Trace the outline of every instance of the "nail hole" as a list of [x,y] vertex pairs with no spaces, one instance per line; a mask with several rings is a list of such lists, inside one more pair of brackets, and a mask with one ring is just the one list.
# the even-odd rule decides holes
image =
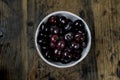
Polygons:
[[26,24],[29,26],[33,26],[34,23],[31,21]]

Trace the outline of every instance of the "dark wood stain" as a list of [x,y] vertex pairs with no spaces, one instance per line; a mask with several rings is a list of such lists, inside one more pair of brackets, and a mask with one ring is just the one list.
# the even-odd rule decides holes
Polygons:
[[6,69],[2,68],[1,70],[0,68],[0,80],[9,80],[7,79],[8,77],[8,71]]
[[85,14],[84,10],[81,10],[79,13],[80,17],[84,19],[85,18]]
[[88,70],[87,65],[83,65],[82,68],[82,78],[86,80],[87,80],[88,76]]
[[118,66],[120,67],[120,59],[118,62]]
[[104,74],[101,74],[100,76],[103,80],[104,78]]
[[120,77],[120,67],[118,67],[116,71],[116,74],[119,79]]
[[93,0],[97,3],[99,3],[99,0]]
[[99,57],[100,53],[99,49],[96,53],[96,58]]
[[114,77],[115,75],[115,73],[112,73],[109,75]]
[[31,21],[26,24],[29,26],[33,26],[35,24]]
[[1,0],[8,5],[9,4],[9,0]]
[[47,80],[57,80],[54,78],[50,78]]
[[117,69],[116,70],[116,74],[119,79],[120,77],[120,61],[118,61]]
[[[97,48],[96,47],[95,36],[95,31],[94,27],[95,29],[94,22],[93,23],[94,19],[92,8],[92,3],[88,0],[84,0],[84,5],[86,13],[88,25],[91,31],[92,39],[92,43],[91,50],[92,51],[91,55],[92,54],[91,58],[92,64],[97,64],[96,60],[95,51],[96,50],[92,50],[93,49]],[[92,71],[95,72],[93,71],[97,72],[93,75],[97,75],[95,76],[92,78],[97,80],[97,76],[98,76],[97,71],[97,65],[90,65],[92,66],[91,69],[92,67],[91,71],[92,69],[91,73]],[[94,58],[94,59],[93,60],[93,58]]]
[[117,54],[117,50],[114,50],[114,51],[111,56],[110,59],[111,63],[114,63],[114,61],[118,53]]
[[14,76],[13,78],[13,73],[10,72],[10,68],[6,66],[0,65],[0,80],[14,80],[15,78]]
[[112,55],[111,54],[110,60],[112,64],[114,61],[114,57],[116,56]]
[[1,43],[0,46],[0,51],[1,49],[0,54],[6,55],[5,54],[7,53],[7,49],[10,47],[10,43]]
[[104,16],[108,13],[107,12],[105,9],[103,12],[103,16]]
[[116,8],[111,8],[112,15],[113,14],[117,14],[117,12]]

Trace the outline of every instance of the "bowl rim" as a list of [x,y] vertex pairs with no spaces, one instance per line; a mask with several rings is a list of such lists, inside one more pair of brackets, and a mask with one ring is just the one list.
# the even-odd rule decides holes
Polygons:
[[[55,67],[60,68],[64,68],[71,67],[77,64],[83,60],[87,55],[90,50],[91,46],[91,33],[89,28],[85,21],[80,17],[73,13],[66,11],[56,11],[54,12],[53,12],[49,14],[42,19],[37,27],[36,31],[35,32],[35,45],[39,55],[42,59],[44,61],[48,64]],[[69,65],[60,66],[53,63],[44,58],[44,57],[39,49],[38,43],[37,42],[37,38],[39,31],[39,30],[41,23],[42,23],[50,17],[50,16],[58,14],[65,14],[63,13],[71,15],[79,19],[80,20],[82,20],[85,25],[86,30],[88,34],[88,41],[86,49],[84,51],[84,55],[79,59],[73,63]]]

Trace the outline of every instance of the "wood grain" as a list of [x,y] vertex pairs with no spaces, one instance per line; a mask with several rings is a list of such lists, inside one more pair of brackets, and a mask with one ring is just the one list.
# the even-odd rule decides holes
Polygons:
[[18,0],[8,1],[10,0],[0,0],[1,7],[0,8],[0,28],[3,33],[3,37],[1,38],[0,39],[0,74],[1,74],[0,76],[1,80],[24,80],[24,76],[25,77],[23,73],[24,73],[24,66],[22,58],[25,55],[22,55],[23,51],[21,51],[21,49],[23,50],[23,46],[25,45],[21,43],[23,43],[22,39],[24,38],[24,34],[22,37],[21,32],[25,30],[23,28],[23,24],[22,20],[23,20],[22,14],[23,16],[22,11],[22,5],[21,7],[22,2]]
[[[102,0],[98,2],[97,3],[93,2],[93,6],[92,7],[94,14],[95,17],[94,18],[96,28],[95,26],[96,35],[95,33],[96,44],[97,42],[96,47],[96,52],[98,56],[97,58],[98,70],[98,76],[99,74],[98,79],[101,80],[119,80],[119,77],[117,77],[116,72],[117,67],[118,67],[117,65],[120,59],[120,53],[119,55],[120,48],[119,43],[120,45],[120,28],[119,24],[120,25],[119,21],[120,21],[119,17],[120,15],[119,10],[120,4],[119,0],[113,0],[115,1],[109,0],[106,1]],[[103,65],[100,65],[101,64]]]
[[[120,0],[0,0],[0,80],[120,80],[120,56],[120,23]],[[87,57],[80,63],[73,67],[64,69],[59,69],[51,66],[47,64],[38,56],[38,52],[36,50],[34,42],[34,37],[36,29],[40,21],[47,15],[52,12],[57,11],[61,11],[59,10],[65,11],[69,11],[76,14],[84,19],[87,23],[91,31],[92,37],[92,44],[91,49]]]

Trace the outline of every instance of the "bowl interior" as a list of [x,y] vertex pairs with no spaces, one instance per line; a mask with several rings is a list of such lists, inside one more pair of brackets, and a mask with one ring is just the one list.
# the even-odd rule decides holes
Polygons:
[[[40,56],[44,61],[50,65],[60,68],[64,68],[73,66],[82,61],[87,55],[90,49],[91,43],[91,34],[87,24],[86,23],[83,19],[76,15],[72,13],[64,11],[56,11],[58,12],[54,12],[50,14],[43,19],[38,26],[35,36],[35,42],[37,50],[38,51]],[[76,61],[73,61],[69,63],[65,64],[63,64],[59,62],[47,61],[49,60],[45,59],[41,53],[40,47],[37,43],[37,38],[39,30],[41,23],[46,22],[47,22],[48,18],[51,16],[53,15],[62,16],[66,16],[64,17],[71,19],[73,21],[78,20],[78,19],[83,21],[84,25],[85,23],[85,28],[87,32],[88,41],[86,49],[85,47],[82,53],[81,52],[82,55],[80,59]]]

